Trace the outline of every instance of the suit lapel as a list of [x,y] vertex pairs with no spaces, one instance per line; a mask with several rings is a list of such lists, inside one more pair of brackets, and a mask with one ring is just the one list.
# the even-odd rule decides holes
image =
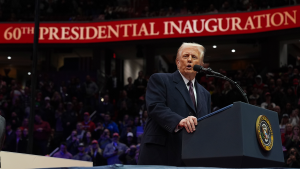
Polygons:
[[200,89],[200,85],[196,80],[195,82],[196,86],[197,100],[197,117],[200,118],[201,116],[201,110],[203,106],[203,105],[201,104],[206,102],[202,99],[204,98],[202,94],[203,94],[201,88]]
[[195,114],[196,112],[196,111],[191,98],[186,86],[184,83],[184,81],[181,76],[179,72],[177,71],[173,73],[173,81],[177,84],[175,85],[177,89],[181,94],[183,97],[185,101],[194,112]]

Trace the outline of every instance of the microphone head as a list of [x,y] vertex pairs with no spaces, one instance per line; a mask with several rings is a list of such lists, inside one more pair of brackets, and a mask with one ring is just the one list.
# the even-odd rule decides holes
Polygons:
[[204,68],[202,66],[198,65],[194,65],[193,70],[198,72],[202,70]]

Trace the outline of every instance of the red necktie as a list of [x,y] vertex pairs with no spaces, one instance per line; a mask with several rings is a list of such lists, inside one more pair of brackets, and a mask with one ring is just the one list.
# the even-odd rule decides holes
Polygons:
[[195,108],[196,111],[197,109],[196,110],[196,105],[195,98],[193,88],[193,84],[190,80],[187,84],[189,87],[189,93],[190,95]]

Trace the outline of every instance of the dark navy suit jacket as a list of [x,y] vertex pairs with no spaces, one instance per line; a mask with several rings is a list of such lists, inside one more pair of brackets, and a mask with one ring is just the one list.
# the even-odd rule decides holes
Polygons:
[[183,166],[185,165],[181,159],[182,137],[182,130],[175,132],[175,129],[182,119],[195,114],[198,118],[210,113],[211,96],[209,92],[196,81],[195,80],[195,85],[197,96],[197,111],[195,109],[185,83],[180,74],[179,71],[172,73],[158,73],[151,76],[148,83],[146,94],[146,102],[148,113],[148,120],[147,118],[145,129],[140,148],[138,164],[141,165],[160,165]]

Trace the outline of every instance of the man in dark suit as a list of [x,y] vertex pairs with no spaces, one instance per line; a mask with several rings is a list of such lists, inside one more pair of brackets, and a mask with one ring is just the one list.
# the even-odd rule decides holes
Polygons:
[[183,43],[179,49],[177,54],[176,63],[178,70],[171,74],[167,73],[160,73],[152,75],[149,80],[146,95],[146,102],[148,113],[148,118],[146,122],[145,129],[140,148],[138,164],[141,165],[158,165],[185,166],[181,159],[182,139],[182,127],[189,133],[196,132],[195,127],[197,124],[197,118],[201,117],[210,113],[210,109],[211,97],[209,92],[199,84],[195,79],[197,73],[193,69],[194,65],[203,65],[204,51],[204,47],[198,44],[192,43]]

